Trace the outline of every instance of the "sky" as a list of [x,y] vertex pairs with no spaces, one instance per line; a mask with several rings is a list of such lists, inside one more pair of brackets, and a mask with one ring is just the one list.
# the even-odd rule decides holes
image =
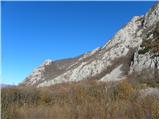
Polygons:
[[130,19],[134,16],[141,15],[145,14],[148,10],[155,2],[114,2],[35,2],[2,2],[1,7],[1,36],[2,58],[2,83],[9,84],[17,84],[23,81],[25,77],[29,75],[32,71],[35,68],[43,62],[44,60],[49,59],[56,60],[60,59],[73,57],[78,56],[88,51],[90,51],[96,48],[104,45],[107,41],[113,37],[116,32],[126,24],[128,23]]

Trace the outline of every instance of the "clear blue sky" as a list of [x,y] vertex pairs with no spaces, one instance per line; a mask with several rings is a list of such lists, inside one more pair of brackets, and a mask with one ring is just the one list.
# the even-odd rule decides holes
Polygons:
[[135,15],[142,15],[156,2],[2,2],[2,67],[2,82],[8,84],[16,84],[22,81],[26,76],[30,74],[35,67],[40,64],[46,59],[51,59],[55,60],[65,58],[77,56],[83,53],[103,45],[123,26]]

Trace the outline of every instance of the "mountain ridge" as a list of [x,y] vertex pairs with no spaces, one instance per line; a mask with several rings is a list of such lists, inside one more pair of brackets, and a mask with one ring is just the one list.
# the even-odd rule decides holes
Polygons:
[[[146,68],[149,68],[158,70],[159,55],[159,51],[153,52],[155,53],[149,52],[153,50],[147,50],[144,54],[138,53],[146,50],[146,42],[144,42],[145,36],[150,36],[146,38],[148,39],[151,35],[150,41],[156,40],[155,45],[157,42],[157,35],[152,34],[158,29],[158,35],[159,33],[159,28],[157,27],[159,23],[159,17],[158,19],[159,14],[158,7],[159,4],[154,5],[145,15],[139,16],[134,16],[129,22],[129,23],[122,28],[105,44],[101,47],[95,49],[91,51],[74,58],[54,61],[50,60],[46,61],[32,72],[20,85],[41,87],[48,86],[59,83],[84,80],[93,79],[102,81],[119,80],[131,74],[136,71],[141,71]],[[154,45],[150,47],[153,48]]]

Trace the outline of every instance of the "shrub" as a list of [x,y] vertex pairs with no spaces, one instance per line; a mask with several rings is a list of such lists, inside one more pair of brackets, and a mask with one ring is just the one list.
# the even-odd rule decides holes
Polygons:
[[126,80],[123,81],[119,83],[121,84],[118,84],[117,89],[117,94],[118,98],[123,99],[128,99],[131,94],[132,96],[134,89],[133,85]]
[[82,81],[75,83],[67,83],[59,84],[49,87],[44,88],[18,87],[11,88],[7,88],[2,89],[2,115],[1,113],[2,118],[13,118],[11,119],[18,118],[44,118],[42,119],[49,118],[158,118],[158,99],[151,96],[152,97],[139,98],[137,90],[130,80],[124,80],[116,83],[112,82],[102,83],[104,82],[99,82],[92,80],[94,81]]
[[138,54],[144,54],[148,52],[149,50],[149,48],[145,48],[140,50],[139,49]]

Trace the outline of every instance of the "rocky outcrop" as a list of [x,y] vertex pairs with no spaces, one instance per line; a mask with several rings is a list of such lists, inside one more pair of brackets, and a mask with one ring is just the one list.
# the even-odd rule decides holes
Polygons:
[[113,81],[114,80],[115,81],[125,79],[125,76],[123,76],[123,73],[121,69],[122,69],[122,65],[120,65],[114,69],[109,73],[103,77],[102,76],[101,81]]
[[[51,65],[52,64],[52,60],[47,60],[43,63],[41,64],[43,65],[41,65],[37,68],[33,70],[32,74],[26,78],[23,84],[29,85],[33,85],[37,83],[38,82],[43,81],[45,79],[44,72],[45,74],[45,69],[46,67]],[[30,82],[28,82],[29,79]]]
[[139,91],[140,95],[140,97],[145,97],[149,95],[155,96],[159,97],[159,89],[157,88],[148,87],[148,88],[143,89]]
[[[36,69],[30,76],[26,78],[25,82],[22,83],[25,85],[33,85],[39,87],[48,86],[59,83],[66,82],[93,79],[104,81],[120,80],[124,78],[130,73],[130,74],[134,71],[138,71],[150,67],[154,68],[158,68],[158,59],[159,55],[155,44],[158,44],[159,37],[157,35],[157,28],[159,35],[158,22],[159,24],[158,13],[158,4],[152,8],[143,16],[137,16],[133,17],[129,23],[117,32],[113,38],[103,46],[96,49],[92,51],[75,58],[64,60],[57,61],[53,61],[45,62],[48,64],[44,64]],[[149,40],[153,43],[147,50],[147,44]],[[145,51],[142,55],[141,53]]]
[[26,78],[21,84],[22,85],[31,86],[29,85],[33,86],[36,86],[41,83],[42,83],[47,80],[50,79],[51,79],[63,73],[72,67],[77,63],[75,62],[79,59],[78,57],[76,58],[67,59],[55,61],[49,60],[44,61],[40,66],[32,71],[32,74],[27,77]]
[[130,67],[130,72],[139,71],[143,71],[141,70],[149,68],[152,69],[158,69],[159,63],[159,18],[158,4],[148,11],[144,17],[143,29],[142,36],[142,41],[143,41],[141,45],[137,48],[134,54],[134,60],[132,62],[131,69]]

